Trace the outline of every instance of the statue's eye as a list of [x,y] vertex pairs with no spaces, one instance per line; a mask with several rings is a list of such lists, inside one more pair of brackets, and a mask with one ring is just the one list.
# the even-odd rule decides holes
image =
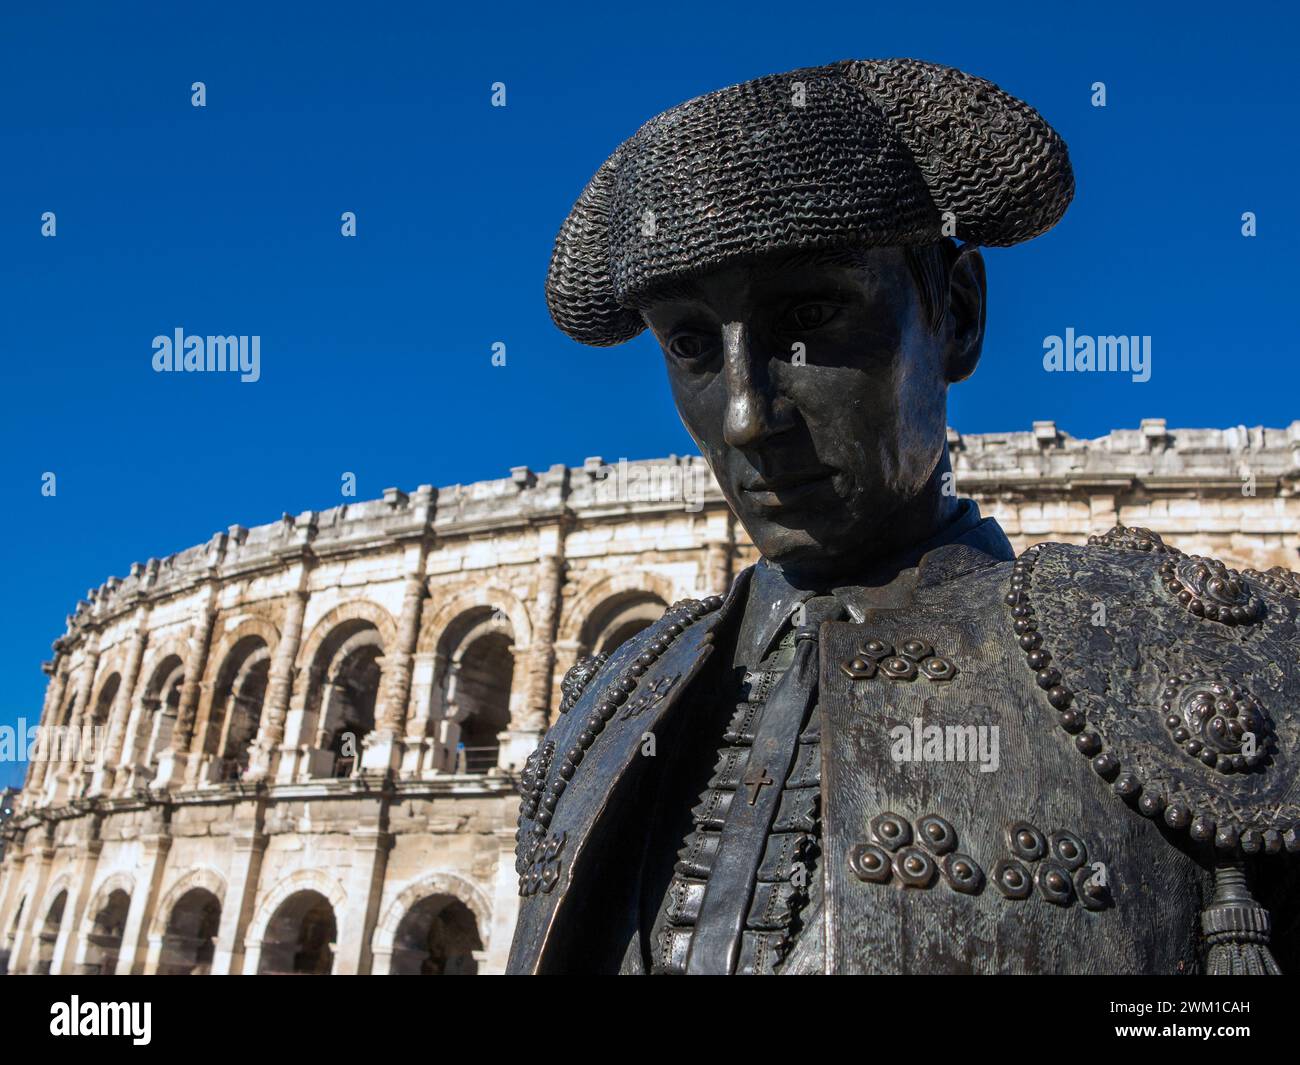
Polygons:
[[838,307],[827,303],[809,302],[794,307],[786,315],[782,325],[788,331],[808,331],[817,329],[827,324],[838,314]]
[[687,361],[700,359],[708,354],[711,346],[707,337],[701,334],[691,333],[681,333],[671,339],[668,345],[670,352],[676,357]]

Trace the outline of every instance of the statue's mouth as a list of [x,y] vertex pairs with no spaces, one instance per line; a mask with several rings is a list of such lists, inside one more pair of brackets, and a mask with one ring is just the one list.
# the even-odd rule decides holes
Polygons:
[[807,501],[832,487],[832,479],[836,471],[832,467],[820,465],[768,478],[758,477],[743,486],[744,496],[759,507],[771,508],[787,507]]

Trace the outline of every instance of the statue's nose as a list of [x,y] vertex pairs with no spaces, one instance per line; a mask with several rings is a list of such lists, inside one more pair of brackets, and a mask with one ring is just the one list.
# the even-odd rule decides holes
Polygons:
[[743,322],[728,322],[723,327],[722,336],[725,380],[728,394],[723,437],[729,446],[740,448],[751,447],[781,430],[770,378],[765,367],[758,367],[751,349],[750,334]]

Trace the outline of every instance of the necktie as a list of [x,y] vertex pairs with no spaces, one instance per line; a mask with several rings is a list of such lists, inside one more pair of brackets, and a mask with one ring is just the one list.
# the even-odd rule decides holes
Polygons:
[[727,974],[734,973],[739,946],[752,896],[754,881],[797,747],[799,735],[816,695],[819,663],[818,636],[821,623],[843,615],[843,607],[831,596],[808,600],[797,615],[795,659],[778,682],[765,708],[750,751],[745,779],[733,798],[705,893],[686,965],[687,974]]

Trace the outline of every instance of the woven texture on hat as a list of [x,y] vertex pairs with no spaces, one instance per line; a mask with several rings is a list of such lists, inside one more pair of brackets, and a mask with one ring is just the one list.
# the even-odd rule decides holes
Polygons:
[[600,167],[563,223],[556,240],[546,283],[546,296],[549,310],[557,326],[573,339],[592,345],[605,346],[621,343],[638,335],[645,327],[640,314],[622,306],[616,298],[609,278],[610,250],[608,235],[611,193],[616,169],[622,152],[621,148]]
[[920,244],[940,238],[943,211],[955,213],[958,238],[975,243],[1010,244],[1044,232],[1062,215],[1072,193],[1073,181],[1064,143],[1031,108],[977,77],[914,60],[850,61],[765,77],[700,96],[651,119],[604,163],[569,214],[556,240],[546,287],[548,307],[559,328],[577,341],[595,345],[621,344],[644,329],[636,304],[660,287],[734,263],[777,252],[815,248]]
[[1053,128],[1031,107],[987,81],[954,69],[907,58],[850,63],[851,76],[866,89],[907,145],[923,173],[938,210],[954,214],[959,240],[986,246],[1009,246],[1042,234],[1060,220],[1074,195],[1074,179],[1066,145]]

